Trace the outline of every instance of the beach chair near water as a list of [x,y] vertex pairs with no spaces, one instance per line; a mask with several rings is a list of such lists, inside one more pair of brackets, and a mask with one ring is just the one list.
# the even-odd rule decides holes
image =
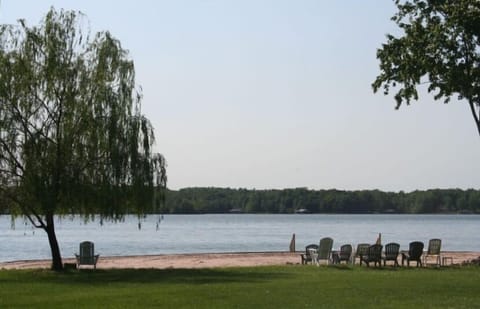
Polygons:
[[423,257],[423,261],[424,265],[427,265],[428,260],[429,256],[435,258],[435,262],[434,265],[439,266],[441,265],[441,255],[440,257],[441,249],[441,239],[430,239],[427,251],[424,255]]
[[377,265],[381,266],[382,254],[382,250],[383,246],[380,244],[375,244],[368,247],[367,254],[365,255],[360,255],[360,263],[365,262],[368,268],[370,262],[373,262],[376,267]]
[[79,254],[75,254],[77,266],[78,269],[82,265],[90,265],[94,267],[94,269],[96,269],[96,265],[99,258],[99,254],[95,255],[94,252],[94,243],[90,241],[84,241],[80,243],[79,248]]
[[360,258],[362,255],[366,255],[369,247],[370,247],[370,244],[366,243],[361,243],[357,245],[357,247],[353,260],[353,264],[355,264],[355,261],[357,257],[360,259],[360,266],[362,263],[362,259]]
[[400,248],[400,245],[397,243],[389,243],[385,245],[385,249],[384,256],[382,256],[384,266],[385,266],[387,261],[394,261],[394,266],[399,266],[398,259],[399,252]]
[[301,254],[301,263],[304,264],[312,263],[312,258],[310,250],[312,249],[317,250],[318,250],[318,245],[316,244],[309,244],[311,245],[307,245],[305,249],[305,253]]
[[346,244],[341,246],[339,254],[339,262],[345,261],[346,263],[350,263],[353,249],[351,244]]
[[340,251],[334,251],[332,254],[332,260],[334,264],[340,264],[344,260],[347,264],[351,262],[352,254],[352,246],[349,244],[345,244],[340,247]]
[[332,262],[331,257],[332,250],[333,244],[333,239],[329,237],[326,237],[321,239],[317,250],[313,249],[310,249],[311,257],[312,255],[312,260],[315,264],[319,266],[320,265],[320,261],[325,260],[327,265],[331,262]]
[[409,244],[409,249],[408,253],[402,253],[402,267],[404,264],[404,262],[406,259],[408,267],[410,265],[410,261],[416,261],[417,263],[417,267],[422,265],[422,259],[421,259],[423,252],[424,245],[423,242],[418,241],[414,241]]

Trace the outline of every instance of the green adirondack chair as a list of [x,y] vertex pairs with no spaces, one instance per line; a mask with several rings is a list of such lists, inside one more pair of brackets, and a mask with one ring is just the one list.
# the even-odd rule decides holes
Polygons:
[[300,253],[301,259],[301,263],[303,264],[307,264],[310,262],[312,262],[311,250],[313,249],[318,250],[318,245],[316,244],[309,244],[311,245],[307,245],[305,249],[305,253],[301,254]]
[[312,257],[313,262],[318,265],[320,265],[320,261],[325,260],[327,265],[332,262],[331,261],[331,256],[333,244],[333,239],[329,237],[326,237],[321,239],[319,245],[318,250],[314,249],[310,250]]
[[356,257],[357,258],[359,258],[359,264],[362,265],[362,259],[360,258],[362,255],[366,255],[370,246],[370,244],[366,243],[361,243],[357,245],[357,249],[356,249],[354,258],[353,259],[353,264],[355,264]]
[[368,268],[370,262],[373,262],[376,267],[377,265],[381,266],[382,252],[382,248],[384,247],[380,244],[374,244],[369,247],[366,255],[361,255],[360,258],[361,262],[359,263],[365,262]]
[[402,267],[404,264],[405,259],[407,261],[407,265],[410,266],[410,261],[416,261],[417,263],[417,267],[422,265],[422,257],[424,245],[423,242],[418,241],[414,241],[409,244],[409,251],[407,252],[402,253]]
[[96,269],[96,265],[99,258],[99,254],[95,255],[94,252],[94,243],[90,241],[84,241],[80,243],[79,248],[79,254],[75,254],[77,264],[77,268],[81,268],[79,267],[83,265],[88,265],[93,266],[95,270]]
[[385,252],[383,258],[382,256],[384,266],[385,266],[387,261],[394,261],[394,266],[399,266],[398,259],[399,252],[400,248],[400,245],[397,243],[389,243],[385,245]]
[[441,249],[441,239],[430,239],[429,241],[428,248],[426,253],[423,257],[423,263],[427,266],[428,258],[431,257],[435,258],[435,262],[434,265],[439,266],[441,265],[441,255],[440,257]]
[[351,262],[352,255],[352,251],[353,249],[351,244],[345,244],[340,247],[340,251],[336,251],[332,252],[332,260],[334,264],[340,264],[344,260],[347,264]]

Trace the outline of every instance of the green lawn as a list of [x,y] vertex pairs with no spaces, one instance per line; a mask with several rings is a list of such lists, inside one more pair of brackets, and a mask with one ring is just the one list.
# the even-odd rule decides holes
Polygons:
[[353,267],[325,267],[290,265],[288,266],[186,270],[119,270],[71,271],[64,273],[54,273],[46,270],[0,271],[0,308],[23,307],[48,308],[132,308],[153,307],[176,308],[316,308],[320,307],[337,308],[369,307],[376,308],[480,308],[480,267],[409,269],[404,268],[396,269],[388,267],[380,269]]

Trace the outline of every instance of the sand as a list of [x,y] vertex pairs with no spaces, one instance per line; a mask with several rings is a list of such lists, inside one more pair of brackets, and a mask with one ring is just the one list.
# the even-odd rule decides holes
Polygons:
[[[285,265],[300,264],[300,252],[293,253],[287,252],[257,252],[253,253],[214,253],[192,254],[157,255],[135,256],[123,256],[107,257],[101,256],[97,264],[97,268],[101,269],[130,268],[146,268],[165,269],[172,268],[176,269],[195,268],[239,267],[270,265]],[[46,268],[50,267],[50,260],[25,260],[21,261],[16,261],[0,263],[0,269],[23,269]],[[465,261],[475,259],[480,257],[480,252],[457,252],[442,252],[442,256],[453,258],[446,263],[460,264]],[[63,259],[63,263],[75,263],[75,260],[71,258]]]

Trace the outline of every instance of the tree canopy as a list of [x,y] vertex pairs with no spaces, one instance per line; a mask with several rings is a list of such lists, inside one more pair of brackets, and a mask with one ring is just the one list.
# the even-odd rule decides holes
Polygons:
[[141,95],[135,83],[134,64],[119,42],[108,32],[96,33],[92,38],[85,29],[85,16],[78,12],[58,10],[51,8],[39,26],[29,27],[25,20],[19,20],[19,25],[1,25],[0,30],[0,188],[0,200],[8,200],[7,204],[11,213],[25,215],[35,227],[43,229],[47,232],[52,253],[52,269],[62,270],[61,256],[56,238],[54,224],[54,215],[81,214],[87,219],[98,213],[104,219],[120,219],[126,213],[142,214],[158,207],[162,200],[166,182],[165,160],[162,155],[153,152],[154,134],[153,127],[141,111]]
[[384,94],[389,94],[391,87],[398,87],[395,97],[397,109],[404,103],[409,104],[412,99],[418,100],[418,94],[417,87],[423,84],[428,85],[427,90],[434,93],[435,100],[442,99],[447,104],[453,96],[457,96],[459,100],[465,100],[468,104],[480,135],[480,0],[420,0],[406,1],[394,0],[399,11],[391,18],[403,32],[401,36],[387,35],[387,41],[377,52],[377,57],[380,61],[380,73],[372,85],[375,93],[382,87]]

